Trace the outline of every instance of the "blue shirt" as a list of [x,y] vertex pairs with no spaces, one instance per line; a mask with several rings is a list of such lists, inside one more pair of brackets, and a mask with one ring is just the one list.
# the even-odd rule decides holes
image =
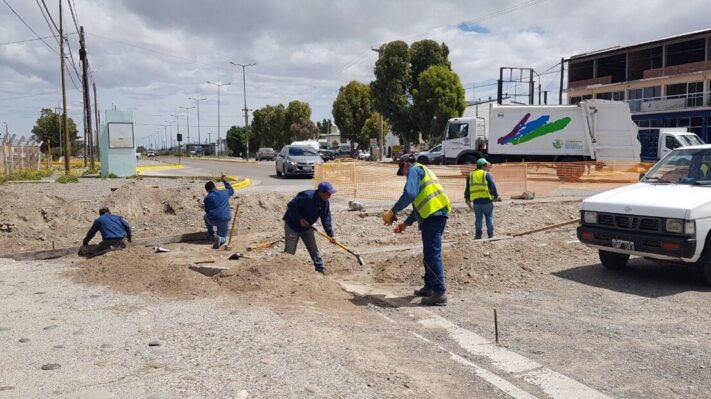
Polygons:
[[[414,167],[414,165],[408,169],[407,180],[403,192],[400,198],[392,208],[392,211],[396,213],[405,208],[412,203],[419,193],[419,188],[421,180],[424,178],[425,174],[424,168],[420,167]],[[413,224],[417,220],[419,224],[422,220],[413,205],[413,210],[405,221],[405,224],[409,226]],[[429,216],[439,216],[448,217],[448,210],[446,206]]]
[[208,218],[215,221],[223,221],[231,219],[231,210],[229,202],[230,197],[234,195],[234,190],[228,181],[223,181],[225,188],[224,190],[212,189],[204,199],[204,209]]
[[124,237],[131,238],[131,229],[129,224],[120,216],[109,213],[105,213],[94,221],[84,240],[87,244],[95,235],[98,230],[101,234],[103,240],[112,239],[123,239]]
[[318,194],[317,190],[306,190],[298,193],[288,204],[286,212],[282,218],[292,230],[299,233],[307,231],[310,227],[302,227],[299,220],[304,219],[312,226],[320,217],[324,230],[328,236],[333,237],[334,235],[331,222],[330,203],[321,199]]
[[[490,195],[496,198],[498,195],[497,191],[492,175],[488,172],[486,172],[485,176],[487,183]],[[468,176],[466,180],[466,185],[464,195],[466,202],[470,202],[470,177]],[[473,201],[473,203],[485,204],[493,202],[489,199],[485,198],[478,198]]]

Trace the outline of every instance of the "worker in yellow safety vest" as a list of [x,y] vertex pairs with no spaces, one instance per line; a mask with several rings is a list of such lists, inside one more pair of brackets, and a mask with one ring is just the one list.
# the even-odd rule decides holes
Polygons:
[[417,219],[421,232],[423,247],[423,259],[425,271],[423,287],[414,291],[414,295],[423,297],[421,304],[426,305],[445,305],[447,301],[442,258],[442,237],[451,208],[451,204],[436,176],[425,166],[415,162],[415,157],[411,154],[405,154],[399,160],[399,168],[397,174],[401,176],[406,175],[407,179],[402,195],[392,208],[383,214],[383,219],[386,225],[391,225],[396,218],[397,213],[412,204],[414,209],[407,218],[394,229],[394,233],[401,233]]
[[477,167],[468,176],[464,195],[466,203],[470,210],[473,209],[475,217],[475,239],[482,239],[482,222],[485,217],[486,220],[487,232],[488,238],[494,237],[493,212],[494,208],[493,201],[502,201],[499,196],[492,176],[489,171],[490,167],[490,163],[484,158],[479,158],[476,163]]

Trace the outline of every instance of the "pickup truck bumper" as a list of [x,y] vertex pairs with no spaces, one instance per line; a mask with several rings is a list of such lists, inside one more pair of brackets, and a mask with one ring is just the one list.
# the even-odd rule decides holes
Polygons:
[[[577,229],[577,234],[578,238],[581,243],[601,248],[609,248],[615,252],[620,252],[669,259],[675,258],[680,259],[691,259],[694,255],[696,250],[697,242],[695,238],[654,234],[649,234],[637,232],[623,231],[580,225]],[[623,242],[632,242],[634,246],[632,250],[625,248],[616,248],[613,244],[613,240],[617,240]]]

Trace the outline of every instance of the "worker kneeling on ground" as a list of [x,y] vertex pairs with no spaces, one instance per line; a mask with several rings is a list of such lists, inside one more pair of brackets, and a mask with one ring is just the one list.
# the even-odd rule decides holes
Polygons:
[[442,258],[442,237],[451,207],[451,203],[435,175],[425,166],[415,162],[415,155],[407,154],[400,157],[398,175],[406,175],[407,179],[403,193],[400,198],[392,208],[383,214],[383,219],[386,225],[391,225],[395,219],[397,213],[412,203],[414,210],[403,223],[401,223],[394,229],[394,233],[402,233],[406,227],[412,225],[417,219],[421,232],[423,247],[423,261],[425,270],[423,287],[414,291],[414,295],[423,297],[422,305],[445,305],[447,301]]
[[[205,185],[205,189],[208,193],[204,199],[204,206],[205,214],[204,219],[208,232],[208,239],[213,241],[213,248],[218,249],[225,244],[231,218],[231,210],[229,200],[234,194],[234,190],[226,178],[224,174],[219,177],[224,184],[225,190],[218,190],[213,181],[208,181]],[[213,232],[216,227],[217,233]]]
[[84,247],[80,254],[90,256],[96,256],[115,249],[121,249],[126,248],[125,240],[131,241],[131,228],[127,221],[120,216],[111,214],[110,210],[106,206],[99,210],[99,217],[93,223],[86,236],[83,241],[83,245],[86,247],[98,231],[102,235],[102,240],[96,247],[89,249]]
[[336,191],[329,182],[321,182],[316,190],[307,190],[300,192],[288,203],[287,210],[283,217],[285,233],[285,247],[284,252],[294,255],[300,237],[302,239],[312,259],[316,271],[320,273],[326,273],[316,242],[313,225],[319,218],[326,233],[334,243],[329,199]]
[[464,195],[466,203],[470,210],[473,209],[475,217],[475,239],[481,239],[482,235],[483,223],[482,219],[486,219],[487,232],[488,238],[493,238],[494,234],[493,214],[494,208],[493,201],[502,201],[499,196],[492,176],[489,171],[490,167],[490,163],[484,158],[479,158],[476,163],[476,169],[471,172],[468,176]]

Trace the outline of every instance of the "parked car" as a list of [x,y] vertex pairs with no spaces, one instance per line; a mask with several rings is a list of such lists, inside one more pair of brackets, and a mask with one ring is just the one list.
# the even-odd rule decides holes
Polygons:
[[266,147],[264,148],[260,148],[257,152],[255,157],[256,161],[267,160],[272,161],[274,160],[276,155],[274,149],[272,148]]
[[309,146],[301,146],[285,145],[276,157],[275,162],[276,173],[278,177],[283,175],[286,177],[293,175],[308,175],[313,176],[314,172],[314,166],[318,164],[322,164],[323,160],[317,150]]
[[344,144],[339,146],[339,148],[335,150],[335,154],[333,154],[337,157],[352,157],[352,150],[350,145]]
[[155,157],[158,155],[153,151],[149,151],[147,154],[148,157]]
[[370,154],[371,155],[369,150],[362,150],[358,152],[358,154],[357,158],[360,160],[367,160],[370,158]]
[[440,144],[426,151],[421,152],[416,155],[416,159],[418,163],[427,165],[428,164],[439,164],[443,163],[444,158],[444,154],[442,149],[442,145]]
[[330,161],[334,160],[335,156],[335,152],[334,150],[324,149],[319,149],[319,153],[324,162]]

